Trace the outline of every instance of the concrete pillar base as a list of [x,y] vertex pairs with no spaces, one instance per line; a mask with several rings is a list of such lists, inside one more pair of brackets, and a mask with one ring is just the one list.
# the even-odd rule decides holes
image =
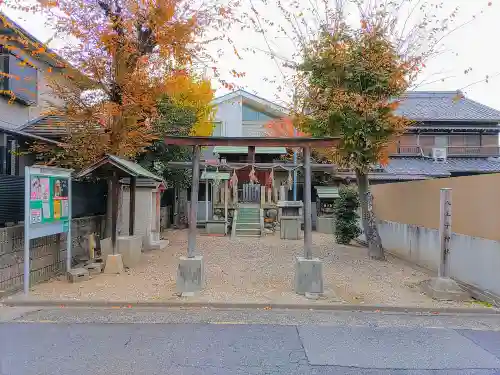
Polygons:
[[323,264],[321,260],[317,258],[309,259],[302,257],[297,257],[295,265],[295,293],[302,295],[310,295],[323,294],[324,289],[323,282]]
[[335,225],[336,219],[333,217],[320,217],[322,216],[316,218],[316,231],[320,233],[331,234],[335,234]]
[[142,249],[142,237],[137,235],[138,236],[121,236],[117,238],[117,243],[118,253],[122,255],[123,265],[126,267],[131,268],[137,265],[140,261]]
[[429,280],[422,285],[422,289],[425,294],[430,297],[437,300],[452,301],[465,301],[470,299],[470,295],[459,286],[457,282],[450,278],[437,277]]
[[122,256],[121,254],[112,254],[107,256],[106,263],[104,270],[105,275],[106,274],[120,274],[124,272],[124,268]]
[[67,278],[70,283],[75,283],[89,280],[89,272],[87,269],[81,268],[72,268],[74,269],[70,269],[67,273]]
[[205,280],[203,258],[202,256],[197,256],[192,258],[184,257],[180,257],[177,274],[176,287],[177,293],[187,296],[193,293],[201,291],[204,287]]

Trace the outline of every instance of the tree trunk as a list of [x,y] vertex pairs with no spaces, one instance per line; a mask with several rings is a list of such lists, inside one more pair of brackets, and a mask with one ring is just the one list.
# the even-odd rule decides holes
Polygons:
[[371,259],[381,260],[385,260],[384,250],[382,246],[381,240],[376,223],[376,219],[373,210],[373,199],[369,190],[368,175],[360,170],[356,170],[356,176],[358,187],[359,196],[362,213],[362,220],[363,228],[368,245],[369,255]]

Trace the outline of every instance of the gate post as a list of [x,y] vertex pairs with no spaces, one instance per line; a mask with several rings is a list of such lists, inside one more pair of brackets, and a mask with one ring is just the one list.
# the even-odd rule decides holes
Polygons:
[[295,292],[310,298],[317,298],[318,295],[323,293],[323,265],[321,259],[312,257],[312,219],[311,196],[311,160],[310,162],[311,151],[310,146],[304,147],[303,158],[305,180],[304,193],[304,257],[297,257],[295,267]]

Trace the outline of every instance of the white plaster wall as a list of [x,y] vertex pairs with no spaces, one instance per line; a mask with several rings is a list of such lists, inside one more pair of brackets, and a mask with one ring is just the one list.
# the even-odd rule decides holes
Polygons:
[[[500,265],[500,242],[486,239],[457,234],[452,234],[451,247],[449,258],[450,276],[460,281],[500,296],[500,274],[498,270]],[[439,262],[440,247],[439,234],[438,230],[387,221],[383,221],[378,225],[383,245],[388,251],[429,269],[437,271]]]
[[47,73],[49,66],[45,63],[38,60],[34,60],[31,56],[22,51],[15,51],[25,56],[24,58],[28,57],[28,61],[34,65],[38,70],[37,75],[38,90],[37,103],[36,105],[29,106],[16,102],[8,104],[9,97],[5,96],[0,96],[0,125],[10,128],[16,128],[42,115],[47,108],[53,105],[59,106],[63,104],[63,100],[56,96],[52,90],[48,85],[50,80],[57,80],[68,85],[71,83],[60,74],[55,72]]
[[30,114],[29,107],[19,103],[8,104],[8,96],[0,96],[0,126],[12,129],[17,128],[30,120]]
[[231,100],[221,103],[217,106],[217,110],[215,118],[215,121],[223,121],[223,132],[222,136],[233,137],[240,137],[243,135],[242,130],[242,100],[241,96]]
[[[152,188],[143,188],[137,187],[136,190],[135,213],[134,232],[135,235],[145,235],[151,232],[153,215],[152,196]],[[119,215],[120,219],[119,221],[120,225],[119,232],[122,235],[128,235],[129,225],[130,194],[128,188],[123,190]]]

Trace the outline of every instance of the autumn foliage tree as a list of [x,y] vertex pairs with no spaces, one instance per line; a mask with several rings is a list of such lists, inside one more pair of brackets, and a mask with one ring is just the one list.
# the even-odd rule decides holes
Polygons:
[[[50,113],[62,118],[67,126],[67,137],[63,138],[64,147],[49,150],[41,148],[53,162],[78,168],[85,166],[104,154],[109,153],[132,159],[143,152],[158,136],[154,124],[158,115],[157,101],[166,94],[177,106],[187,105],[196,112],[196,121],[190,134],[208,135],[211,131],[213,110],[209,104],[213,94],[209,82],[196,78],[193,61],[212,61],[208,58],[207,46],[210,41],[222,39],[231,21],[231,0],[226,2],[209,0],[202,3],[192,0],[62,0],[55,1],[36,0],[36,6],[25,7],[22,0],[7,0],[7,5],[30,12],[40,12],[59,37],[65,37],[65,45],[59,52],[74,68],[83,73],[85,78],[72,77],[71,84],[66,81],[52,79],[49,83],[56,95],[62,99],[64,105],[51,108]],[[40,53],[48,53],[42,45]]]
[[372,258],[384,259],[383,250],[375,221],[369,207],[368,172],[377,163],[386,164],[388,159],[387,146],[393,138],[404,132],[409,121],[393,113],[399,104],[396,98],[401,97],[410,85],[409,77],[418,66],[419,60],[401,58],[385,34],[383,29],[365,21],[359,30],[353,30],[346,27],[337,29],[334,33],[324,30],[316,41],[310,44],[304,53],[304,60],[297,69],[306,81],[302,98],[307,115],[297,114],[298,125],[314,136],[340,136],[340,144],[335,150],[331,150],[331,159],[339,166],[351,168],[355,171],[363,214],[363,225]]

